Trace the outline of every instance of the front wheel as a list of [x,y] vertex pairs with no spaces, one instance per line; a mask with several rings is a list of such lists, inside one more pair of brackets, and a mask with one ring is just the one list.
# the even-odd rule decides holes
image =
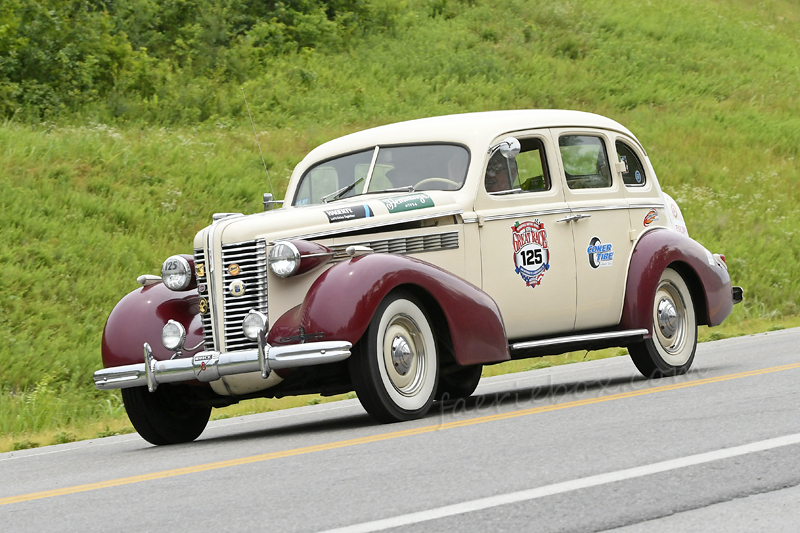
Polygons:
[[160,386],[151,394],[146,387],[125,388],[121,390],[124,405],[131,423],[142,438],[154,445],[163,445],[190,442],[196,439],[204,430],[210,417],[211,407],[193,405],[185,400],[185,395],[180,393],[184,387],[166,384]]
[[376,420],[385,423],[417,419],[425,415],[432,405],[436,387],[438,368],[436,345],[430,323],[422,305],[411,293],[396,291],[388,295],[378,307],[360,344],[360,352],[349,358],[350,373],[354,388],[363,407]]
[[629,347],[629,351],[634,364],[645,377],[652,378],[681,375],[688,371],[693,361],[697,343],[697,323],[691,294],[685,282],[678,272],[667,267],[662,274],[657,286],[652,312],[653,328],[652,337]]

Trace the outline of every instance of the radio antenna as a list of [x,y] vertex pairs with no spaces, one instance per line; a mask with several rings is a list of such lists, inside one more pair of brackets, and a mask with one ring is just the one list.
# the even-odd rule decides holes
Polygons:
[[241,89],[251,124],[261,157],[262,161],[269,184],[270,190],[274,198],[274,192],[267,167],[256,131],[254,124],[253,118],[248,105],[243,87],[239,88]]

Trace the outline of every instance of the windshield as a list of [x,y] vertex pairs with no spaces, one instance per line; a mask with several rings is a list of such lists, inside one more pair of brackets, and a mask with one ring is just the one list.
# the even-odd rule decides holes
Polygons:
[[[328,201],[354,196],[366,192],[378,192],[402,187],[415,190],[458,190],[463,186],[469,161],[469,152],[463,146],[448,144],[414,145],[379,147],[371,177],[367,177],[375,152],[374,148],[328,160],[313,166],[302,176],[293,205],[323,204],[323,197]],[[359,180],[364,181],[349,189],[345,188]],[[335,194],[344,189],[343,193]]]

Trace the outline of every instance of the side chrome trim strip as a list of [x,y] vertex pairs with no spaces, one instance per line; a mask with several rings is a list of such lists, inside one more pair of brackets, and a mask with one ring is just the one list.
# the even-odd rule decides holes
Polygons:
[[568,208],[559,208],[557,209],[545,210],[513,213],[493,215],[485,216],[483,220],[487,221],[502,220],[516,218],[522,218],[540,216],[555,214],[571,213],[572,211]]
[[457,210],[433,213],[400,219],[394,219],[366,225],[338,229],[283,238],[269,243],[271,246],[278,242],[295,239],[311,239],[323,237],[331,237],[342,234],[394,225],[438,218],[449,216],[461,215],[463,212],[462,208]]
[[642,208],[652,208],[665,209],[667,205],[663,204],[653,203],[632,204],[634,203],[628,205],[631,209]]
[[572,212],[589,211],[591,212],[600,211],[625,210],[630,209],[631,206],[627,205],[621,205],[599,206],[576,206],[572,205]]
[[632,330],[616,331],[592,334],[579,335],[575,335],[535,341],[530,341],[511,344],[510,350],[518,350],[542,347],[562,344],[566,344],[596,340],[603,340],[619,338],[636,337],[641,337],[649,334],[648,329],[638,329]]

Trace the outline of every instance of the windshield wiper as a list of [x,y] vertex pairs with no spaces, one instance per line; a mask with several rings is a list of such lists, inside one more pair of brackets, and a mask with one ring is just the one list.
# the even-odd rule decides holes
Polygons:
[[333,201],[338,200],[342,196],[354,188],[359,183],[365,179],[362,177],[353,183],[338,190],[322,197],[321,200],[324,203],[328,203],[329,198],[333,197]]

